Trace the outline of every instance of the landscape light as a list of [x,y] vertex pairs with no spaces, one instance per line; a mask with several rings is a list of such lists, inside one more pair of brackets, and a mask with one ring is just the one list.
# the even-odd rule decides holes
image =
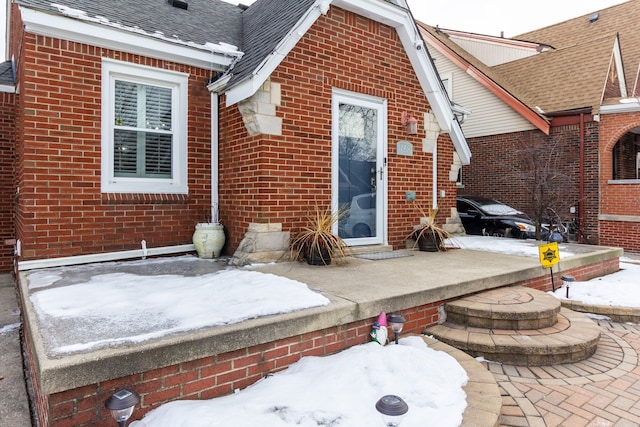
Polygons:
[[105,407],[110,410],[112,416],[118,423],[118,427],[126,427],[126,422],[131,416],[135,406],[139,403],[140,399],[139,395],[133,391],[123,389],[110,396],[105,402]]
[[569,296],[569,291],[571,283],[575,282],[576,280],[574,276],[570,275],[563,275],[561,278],[563,287],[565,287],[566,291],[566,297],[568,300]]
[[385,395],[378,400],[375,405],[376,409],[382,416],[384,422],[387,427],[398,427],[404,416],[408,411],[408,405],[403,399],[395,395]]
[[394,333],[395,344],[398,344],[398,337],[403,328],[403,326],[406,320],[401,314],[390,314],[387,319],[388,324],[392,329]]

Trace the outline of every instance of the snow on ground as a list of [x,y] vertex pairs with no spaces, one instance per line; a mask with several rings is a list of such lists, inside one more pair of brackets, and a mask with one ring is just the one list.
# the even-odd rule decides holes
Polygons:
[[130,427],[201,427],[226,426],[243,427],[266,426],[272,427],[289,426],[315,427],[320,426],[384,426],[381,417],[376,411],[375,402],[385,394],[394,394],[402,397],[410,408],[402,423],[402,427],[420,427],[425,425],[425,420],[437,420],[437,425],[443,427],[460,425],[466,404],[466,394],[462,388],[468,380],[466,373],[454,359],[446,353],[431,350],[419,336],[400,339],[400,345],[391,344],[383,347],[374,342],[353,347],[330,357],[305,357],[284,371],[269,377],[235,394],[206,401],[176,401],[165,404],[147,414],[142,421],[132,423]]
[[[634,307],[640,307],[640,260],[623,257],[620,260],[620,271],[606,276],[596,278],[589,281],[581,282],[577,281],[570,284],[569,289],[569,299],[591,305]],[[560,299],[566,299],[566,288],[560,288],[555,291],[554,295]]]
[[[526,240],[485,236],[477,236],[467,235],[465,236],[458,236],[447,239],[446,246],[455,248],[484,251],[505,254],[539,258],[539,253],[538,246],[543,243],[533,240]],[[575,255],[567,244],[559,244],[559,252],[562,259],[571,257]]]

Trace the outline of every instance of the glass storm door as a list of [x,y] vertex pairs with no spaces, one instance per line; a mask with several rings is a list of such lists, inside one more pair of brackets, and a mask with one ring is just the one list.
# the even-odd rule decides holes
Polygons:
[[343,92],[333,92],[333,126],[333,209],[340,209],[344,213],[335,231],[350,245],[364,245],[385,243],[386,224],[385,219],[386,195],[386,100]]

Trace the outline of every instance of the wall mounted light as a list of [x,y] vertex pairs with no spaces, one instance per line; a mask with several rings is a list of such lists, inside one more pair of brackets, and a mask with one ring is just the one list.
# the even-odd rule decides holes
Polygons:
[[376,409],[382,416],[384,422],[387,427],[398,427],[404,416],[408,411],[408,405],[403,399],[395,395],[385,395],[378,400],[375,405]]
[[403,326],[406,320],[401,314],[390,314],[387,318],[387,322],[394,332],[394,336],[395,344],[398,344],[398,337],[403,328]]
[[110,410],[112,416],[118,423],[118,427],[126,427],[126,422],[131,416],[135,406],[139,403],[140,399],[139,395],[133,391],[123,389],[110,396],[105,402],[105,407]]
[[401,122],[406,131],[407,135],[415,135],[418,133],[417,130],[418,121],[414,116],[410,115],[409,115],[405,112],[404,111],[401,115]]

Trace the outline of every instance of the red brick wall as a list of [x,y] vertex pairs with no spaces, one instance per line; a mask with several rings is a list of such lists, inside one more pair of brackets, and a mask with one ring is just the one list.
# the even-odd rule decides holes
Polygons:
[[[18,179],[20,194],[17,212],[17,236],[22,242],[22,260],[78,255],[139,248],[141,239],[150,247],[190,243],[194,223],[201,221],[210,204],[210,163],[209,95],[205,87],[209,71],[32,34],[24,34],[17,25],[11,45],[18,58],[21,93],[18,157]],[[221,109],[220,155],[221,217],[230,237],[225,253],[233,253],[250,222],[282,222],[290,230],[297,229],[313,206],[328,204],[331,194],[331,89],[335,87],[388,99],[389,126],[389,242],[401,248],[414,223],[418,223],[418,214],[404,199],[406,190],[416,191],[420,202],[426,205],[431,201],[431,154],[421,153],[421,140],[425,136],[422,122],[419,135],[408,138],[400,124],[400,114],[405,111],[422,120],[422,115],[429,107],[397,36],[393,29],[332,7],[329,16],[320,19],[272,75],[272,81],[282,84],[283,106],[277,109],[284,122],[284,135],[249,137],[243,125],[236,106]],[[100,61],[103,57],[189,73],[189,196],[100,194]],[[448,194],[441,204],[442,220],[452,206],[455,187],[447,178],[454,150],[447,135],[439,143],[439,187]],[[395,156],[395,142],[407,138],[414,144],[414,157]],[[363,32],[372,33],[372,37],[361,37]]]
[[[372,318],[234,351],[157,369],[57,393],[47,396],[41,394],[37,387],[37,373],[32,370],[36,387],[36,398],[40,427],[87,427],[91,426],[108,427],[113,426],[113,421],[104,407],[104,401],[114,392],[122,388],[134,389],[141,397],[141,401],[130,420],[140,420],[143,415],[164,403],[179,399],[210,399],[230,394],[236,389],[242,389],[271,373],[283,370],[305,356],[320,356],[332,354],[353,346],[370,341],[369,335],[374,319]],[[407,320],[402,334],[410,333],[421,334],[424,329],[438,323],[438,307],[447,301],[439,301],[416,307],[410,307],[401,311]],[[619,271],[619,261],[615,259],[563,271],[562,274],[571,274],[579,280],[585,280]],[[519,282],[514,284],[547,291],[552,288],[550,274]],[[560,273],[555,273],[555,287],[561,286]]]
[[[601,169],[600,181],[601,195],[600,213],[606,215],[614,215],[627,216],[640,218],[640,183],[636,182],[630,183],[611,183],[610,181],[613,177],[613,149],[620,138],[632,129],[640,127],[640,112],[634,113],[601,115],[600,130],[600,138],[602,142],[600,149]],[[600,222],[600,243],[606,245],[619,246],[632,251],[640,251],[640,222],[636,218],[636,222],[604,220]]]
[[[464,188],[458,190],[458,194],[478,195],[497,199],[527,213],[533,217],[530,196],[526,191],[523,183],[514,178],[519,167],[515,153],[521,143],[536,138],[558,141],[560,163],[570,179],[570,184],[564,192],[564,196],[555,208],[564,222],[577,221],[579,209],[584,207],[584,219],[583,232],[584,242],[596,244],[598,235],[598,139],[598,123],[592,121],[585,123],[585,200],[580,204],[579,189],[580,151],[579,124],[572,124],[552,127],[549,136],[545,136],[539,131],[515,132],[484,137],[470,138],[468,142],[473,155],[471,165],[463,167],[463,180]],[[576,207],[576,214],[570,214],[570,207]]]
[[5,239],[10,240],[15,237],[14,221],[13,223],[15,187],[14,183],[15,139],[15,109],[16,95],[12,93],[0,93],[0,272],[4,272],[11,271],[13,263],[13,245],[5,245]]
[[[250,222],[282,222],[284,230],[297,231],[316,205],[327,206],[331,199],[331,103],[332,87],[388,99],[388,181],[389,243],[396,247],[404,247],[404,240],[418,220],[419,215],[405,198],[405,191],[416,191],[418,201],[427,206],[431,200],[432,154],[422,153],[422,140],[425,136],[423,117],[429,106],[394,29],[332,6],[328,15],[320,18],[272,74],[271,81],[282,86],[282,106],[277,107],[277,115],[283,119],[283,136],[248,136],[236,107],[221,109],[220,149],[221,155],[220,188],[221,217],[230,234],[230,248],[236,248]],[[448,207],[454,206],[455,184],[448,181],[448,172],[453,160],[453,147],[447,135],[439,140],[439,186],[446,191],[446,198],[441,204],[442,217],[450,215]],[[419,134],[408,137],[402,128],[400,116],[405,111],[419,119]],[[395,155],[396,141],[405,139],[414,144],[414,157]]]
[[[139,248],[142,239],[151,247],[190,243],[195,223],[204,219],[210,205],[210,95],[205,86],[211,73],[206,70],[115,51],[23,32],[15,22],[19,20],[15,12],[12,53],[17,58],[20,95],[17,176],[20,195],[17,208],[17,237],[22,241],[22,259],[37,259],[98,253]],[[101,61],[103,57],[159,68],[189,73],[188,149],[189,195],[145,194],[100,194],[101,145]]]

